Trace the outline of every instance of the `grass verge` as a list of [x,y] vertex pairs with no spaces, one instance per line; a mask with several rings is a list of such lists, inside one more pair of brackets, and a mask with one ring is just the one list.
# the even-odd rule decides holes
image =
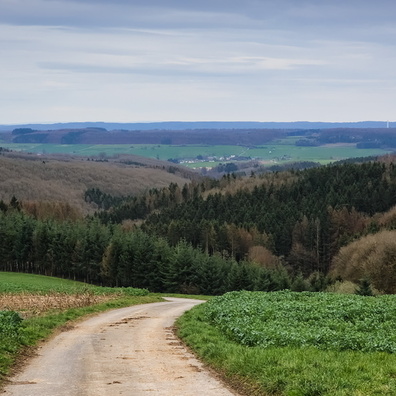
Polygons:
[[253,347],[244,346],[226,337],[220,330],[209,323],[205,311],[205,304],[196,307],[182,316],[177,322],[178,334],[191,349],[207,364],[223,375],[225,379],[240,391],[248,395],[307,396],[354,396],[395,395],[396,383],[396,354],[382,352],[363,352],[346,350],[342,351],[322,350],[310,346],[306,347],[271,347],[265,348],[257,346]]

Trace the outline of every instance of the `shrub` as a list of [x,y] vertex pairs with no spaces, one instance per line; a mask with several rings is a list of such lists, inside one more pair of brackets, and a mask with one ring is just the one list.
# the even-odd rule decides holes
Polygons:
[[345,280],[357,283],[362,279],[368,279],[374,288],[387,294],[392,294],[396,293],[396,231],[382,231],[373,235],[366,236],[342,248],[338,254],[333,260],[331,273],[333,277],[340,277]]

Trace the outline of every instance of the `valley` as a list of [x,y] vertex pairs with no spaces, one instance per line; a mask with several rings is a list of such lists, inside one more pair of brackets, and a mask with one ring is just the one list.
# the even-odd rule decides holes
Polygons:
[[[89,136],[109,133],[105,131],[56,132],[51,143],[37,142],[41,133],[24,130],[1,134],[0,168],[0,272],[0,334],[0,374],[4,379],[28,345],[35,345],[55,332],[73,325],[71,321],[86,315],[133,304],[158,301],[163,297],[193,296],[197,299],[212,299],[222,305],[220,314],[210,310],[210,303],[202,304],[183,315],[176,325],[176,333],[206,364],[218,371],[239,394],[312,394],[347,396],[354,394],[391,394],[394,387],[394,338],[387,329],[391,322],[373,314],[389,311],[396,291],[396,274],[394,270],[396,209],[396,162],[391,130],[354,130],[288,131],[267,133],[243,131],[223,131],[210,137],[214,145],[188,141],[186,131],[174,131],[180,140],[177,145],[154,141],[162,134],[147,134],[151,141],[110,144],[88,141]],[[299,313],[293,328],[287,328],[274,315],[274,302],[266,302],[265,298],[285,298],[284,306]],[[307,309],[312,302],[339,314],[324,313],[330,322]],[[124,391],[129,385],[122,380],[107,378],[105,382]],[[34,380],[23,376],[11,390],[33,385]],[[54,140],[73,136],[87,141],[62,144]],[[367,385],[364,379],[382,365],[381,374]],[[66,282],[81,281],[82,289],[70,291]],[[55,279],[64,284],[48,288],[46,279]],[[384,327],[379,330],[374,341],[370,329],[380,324]],[[238,139],[243,137],[246,144],[223,144]],[[93,370],[101,382],[101,370],[93,363]],[[325,381],[321,380],[329,370],[335,374]],[[208,136],[208,132],[199,131],[194,138]],[[315,320],[327,327],[315,329]],[[149,389],[158,389],[154,377]],[[228,328],[216,315],[227,318]],[[349,372],[341,372],[347,361],[350,368]],[[253,308],[259,305],[265,307],[259,312]]]

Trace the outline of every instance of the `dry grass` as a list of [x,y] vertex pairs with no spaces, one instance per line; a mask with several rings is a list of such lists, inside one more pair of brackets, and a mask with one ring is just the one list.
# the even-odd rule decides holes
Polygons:
[[117,297],[117,295],[95,295],[92,293],[85,292],[71,295],[64,293],[53,293],[42,295],[30,293],[14,294],[0,294],[0,310],[11,310],[19,312],[24,318],[41,315],[51,310],[64,310],[72,308],[78,308],[101,303]]

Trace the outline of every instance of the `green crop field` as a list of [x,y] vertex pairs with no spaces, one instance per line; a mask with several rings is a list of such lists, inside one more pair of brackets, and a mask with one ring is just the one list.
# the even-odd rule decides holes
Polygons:
[[80,144],[68,145],[44,144],[4,144],[3,147],[18,151],[23,151],[41,154],[59,153],[64,154],[72,154],[84,156],[96,156],[104,153],[108,156],[120,154],[133,154],[151,158],[157,158],[162,160],[166,160],[170,158],[194,158],[198,155],[209,156],[227,156],[235,154],[239,154],[245,150],[238,146],[228,146],[186,145],[178,146],[170,145],[138,144],[132,145],[128,144],[102,145],[84,145]]
[[217,327],[232,340],[246,346],[277,347],[291,346],[300,347],[312,346],[323,350],[356,350],[368,352],[382,351],[392,353],[396,353],[396,333],[392,331],[396,326],[396,296],[385,296],[365,298],[355,295],[340,295],[328,293],[312,293],[308,292],[296,293],[286,291],[274,293],[245,293],[233,292],[214,300],[206,306],[206,316],[209,322]]
[[213,166],[221,162],[233,162],[233,156],[249,157],[262,161],[266,164],[306,161],[319,162],[323,164],[349,158],[381,155],[391,152],[379,149],[358,149],[351,145],[337,146],[302,147],[293,145],[293,138],[290,138],[272,142],[266,145],[250,148],[239,146],[217,145],[213,146],[203,145],[184,145],[180,146],[168,145],[141,144],[109,145],[82,145],[78,144],[72,145],[40,144],[2,144],[3,147],[18,151],[23,151],[40,154],[51,154],[55,153],[85,156],[113,156],[119,154],[132,154],[162,160],[174,159],[183,160],[193,160],[200,156],[205,158],[214,157],[214,162],[205,162],[183,163],[187,166],[192,167]]
[[287,162],[310,161],[325,163],[332,162],[344,159],[358,157],[363,157],[379,155],[384,155],[386,151],[378,149],[357,149],[354,147],[347,146],[331,147],[322,146],[316,147],[305,147],[281,144],[277,145],[269,145],[267,149],[262,148],[258,149],[250,149],[248,152],[251,157],[258,157],[267,160],[277,162]]
[[74,294],[88,292],[94,294],[114,294],[137,295],[147,295],[149,291],[145,290],[132,288],[115,288],[101,287],[75,281],[39,275],[7,272],[0,272],[0,294],[7,293],[11,294],[26,293],[35,293],[39,294],[54,293]]
[[205,361],[238,383],[244,384],[246,392],[253,395],[281,395],[294,396],[313,395],[334,396],[395,395],[396,383],[396,337],[394,331],[396,324],[396,296],[365,297],[354,295],[340,295],[328,293],[296,293],[285,291],[272,293],[252,292],[233,292],[217,297],[185,314],[178,322],[180,335]]

